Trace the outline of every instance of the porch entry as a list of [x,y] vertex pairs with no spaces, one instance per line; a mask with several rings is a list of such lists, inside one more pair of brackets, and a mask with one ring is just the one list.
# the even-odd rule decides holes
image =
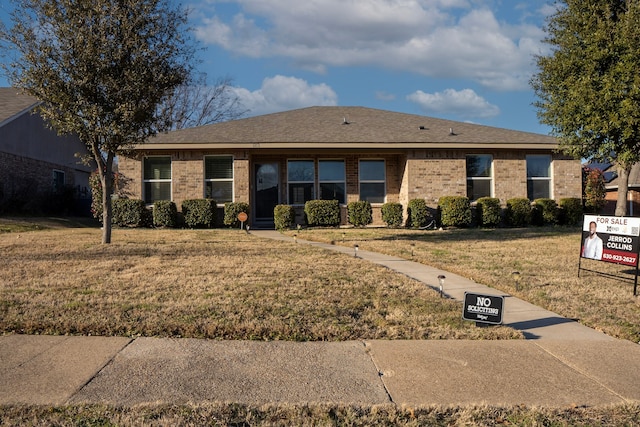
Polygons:
[[253,200],[253,222],[252,227],[259,228],[274,228],[274,207],[279,204],[279,164],[276,162],[255,162],[253,170],[254,171]]

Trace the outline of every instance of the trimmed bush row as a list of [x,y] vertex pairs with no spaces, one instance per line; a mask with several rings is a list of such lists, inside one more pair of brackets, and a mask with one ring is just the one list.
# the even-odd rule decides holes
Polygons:
[[[439,199],[437,211],[438,215],[437,224],[443,227],[468,227],[474,225],[481,227],[496,227],[501,225],[515,227],[539,226],[560,224],[574,226],[579,224],[582,218],[583,210],[582,200],[578,198],[563,198],[558,203],[552,199],[537,199],[532,202],[526,198],[514,198],[507,200],[505,209],[501,208],[500,199],[485,197],[478,199],[473,207],[467,197],[459,196],[446,196]],[[182,225],[189,228],[210,228],[218,226],[216,201],[209,199],[198,199],[184,200],[180,217],[175,203],[170,201],[156,201],[151,210],[147,209],[143,200],[119,198],[113,200],[113,224],[123,227],[176,227]],[[337,227],[340,223],[340,206],[337,200],[312,200],[306,202],[304,206],[305,219],[308,226]],[[407,216],[405,226],[411,228],[424,228],[436,225],[436,218],[424,199],[411,199],[407,207]],[[363,227],[373,222],[373,211],[370,203],[366,201],[358,201],[347,204],[347,219],[350,224],[357,227]],[[389,227],[402,227],[404,218],[402,203],[388,202],[381,206],[382,221]],[[274,210],[274,222],[277,230],[287,230],[295,225],[295,207],[288,205],[277,205]],[[244,202],[232,202],[224,204],[223,224],[228,227],[239,228],[240,222],[237,218],[240,212],[249,213],[249,204]]]

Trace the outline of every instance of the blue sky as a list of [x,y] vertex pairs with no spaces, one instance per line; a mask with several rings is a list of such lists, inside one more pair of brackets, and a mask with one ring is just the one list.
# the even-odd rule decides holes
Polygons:
[[[546,16],[553,12],[551,1],[531,0],[244,0],[231,1],[203,0],[184,3],[191,10],[190,19],[196,38],[206,50],[202,52],[200,70],[206,72],[212,84],[218,77],[229,76],[233,81],[233,89],[251,116],[317,105],[362,106],[546,134],[549,129],[539,123],[532,103],[535,98],[528,81],[535,70],[534,54],[544,53],[542,25]],[[6,20],[6,2],[2,3],[0,17]],[[0,75],[0,86],[7,86],[8,82]]]

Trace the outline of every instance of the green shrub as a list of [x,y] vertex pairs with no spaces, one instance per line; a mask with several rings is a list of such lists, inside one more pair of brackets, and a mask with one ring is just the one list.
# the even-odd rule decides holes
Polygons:
[[189,228],[210,228],[215,226],[215,222],[216,202],[211,199],[189,199],[182,202],[182,212],[184,219],[185,226]]
[[424,199],[413,199],[409,201],[407,211],[407,226],[413,228],[419,228],[426,227],[434,219]]
[[275,206],[274,211],[274,221],[276,230],[283,230],[290,229],[293,225],[295,221],[295,208],[290,205],[281,205],[283,204]]
[[565,225],[572,226],[579,225],[582,219],[583,212],[582,201],[580,198],[564,198],[559,200],[559,215],[558,215],[560,224]]
[[468,197],[462,196],[445,196],[440,198],[438,203],[440,211],[441,225],[445,226],[466,227],[470,225],[472,221],[472,217],[470,203]]
[[382,205],[381,210],[382,220],[386,223],[388,227],[400,227],[403,222],[403,207],[401,203],[393,202],[388,202]]
[[501,206],[499,198],[483,197],[477,200],[476,203],[477,221],[479,226],[484,227],[494,227],[501,223]]
[[508,200],[507,201],[506,216],[507,224],[513,227],[525,227],[531,224],[531,218],[532,212],[530,199],[524,198],[513,198]]
[[366,201],[356,201],[350,202],[347,206],[348,218],[348,222],[353,225],[357,227],[362,227],[372,223],[373,217],[372,208],[370,202]]
[[244,202],[227,202],[224,206],[224,225],[233,228],[240,228],[241,223],[238,219],[238,214],[242,212],[249,214],[249,204]]
[[310,200],[305,203],[304,210],[307,220],[308,225],[313,226],[338,226],[340,223],[340,208],[338,200]]
[[112,200],[112,223],[119,226],[126,227],[138,227],[149,226],[151,221],[149,221],[151,214],[146,208],[144,201],[139,199],[131,199],[119,198]]
[[545,225],[552,225],[557,223],[558,218],[558,214],[557,203],[552,199],[545,198],[542,198],[534,200],[532,208],[532,224],[540,226]]
[[153,206],[153,225],[156,227],[172,227],[172,228],[177,226],[177,208],[175,203],[171,201],[156,201]]

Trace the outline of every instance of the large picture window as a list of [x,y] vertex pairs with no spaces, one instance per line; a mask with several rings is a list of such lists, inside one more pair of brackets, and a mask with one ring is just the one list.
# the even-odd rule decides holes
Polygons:
[[551,156],[547,155],[529,155],[526,157],[527,173],[527,193],[529,199],[533,200],[541,198],[551,198]]
[[323,200],[338,200],[339,203],[344,204],[345,202],[346,186],[345,181],[346,177],[345,170],[345,164],[344,160],[319,160],[318,166],[319,172],[319,198]]
[[205,198],[213,199],[216,203],[221,204],[233,201],[233,156],[206,156],[204,160],[205,164]]
[[385,160],[360,160],[359,167],[360,200],[372,203],[385,203],[386,186]]
[[144,158],[144,201],[149,204],[161,200],[171,200],[171,156],[155,156]]
[[310,200],[314,199],[315,168],[313,160],[290,160],[287,164],[288,190],[288,196],[289,204],[294,205],[301,205]]
[[492,197],[492,155],[466,155],[466,162],[467,190],[467,197],[471,200],[476,200],[482,197]]

